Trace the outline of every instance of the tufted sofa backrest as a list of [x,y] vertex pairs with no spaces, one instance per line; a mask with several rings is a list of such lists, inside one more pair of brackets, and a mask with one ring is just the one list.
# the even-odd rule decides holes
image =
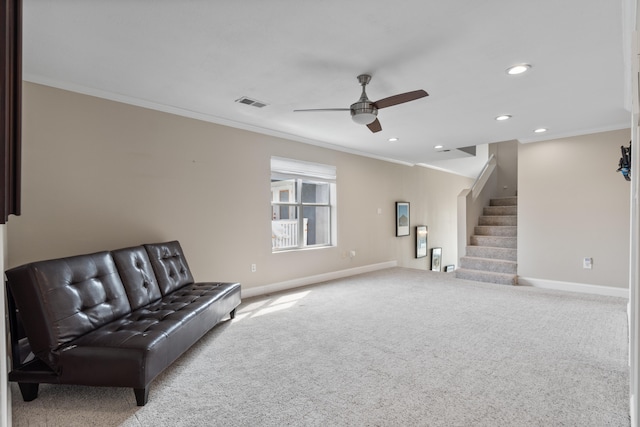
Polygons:
[[112,251],[113,257],[126,291],[132,310],[135,310],[161,298],[161,294],[155,274],[149,260],[146,250],[143,246],[136,246]]
[[144,245],[148,254],[151,265],[155,273],[161,293],[165,295],[195,281],[191,273],[181,247],[178,241],[171,241],[169,242]]
[[131,308],[126,293],[115,264],[109,252],[100,252],[92,254],[35,262],[11,269],[6,272],[7,279],[18,310],[23,313],[22,320],[32,351],[56,372],[59,347],[72,340],[104,325],[130,312]]

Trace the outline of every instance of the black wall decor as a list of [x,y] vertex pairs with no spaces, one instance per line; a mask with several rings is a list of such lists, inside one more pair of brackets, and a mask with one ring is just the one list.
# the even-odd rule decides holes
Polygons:
[[619,167],[616,171],[622,173],[626,181],[631,181],[631,175],[630,177],[631,169],[631,140],[628,147],[621,146],[621,157],[619,161]]

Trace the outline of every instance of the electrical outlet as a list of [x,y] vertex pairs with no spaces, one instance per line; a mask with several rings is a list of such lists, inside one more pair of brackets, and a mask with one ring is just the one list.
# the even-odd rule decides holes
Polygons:
[[351,250],[349,255],[350,255],[351,258],[354,258],[356,256],[356,252],[355,250]]
[[583,268],[586,269],[592,269],[593,263],[593,259],[590,257],[585,257],[583,260]]
[[255,272],[257,271],[257,267],[256,264],[251,264],[251,272]]

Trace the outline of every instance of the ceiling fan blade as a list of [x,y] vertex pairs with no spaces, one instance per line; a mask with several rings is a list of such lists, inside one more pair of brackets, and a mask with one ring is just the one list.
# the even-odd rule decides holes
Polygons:
[[368,128],[374,133],[378,132],[382,130],[382,127],[380,121],[376,118],[373,122],[367,125]]
[[350,108],[330,108],[326,109],[300,109],[292,110],[295,112],[314,112],[333,111],[350,111]]
[[428,96],[427,92],[423,90],[415,90],[417,91],[408,92],[401,94],[396,95],[386,98],[380,100],[373,103],[378,109],[384,108],[415,100],[424,97]]

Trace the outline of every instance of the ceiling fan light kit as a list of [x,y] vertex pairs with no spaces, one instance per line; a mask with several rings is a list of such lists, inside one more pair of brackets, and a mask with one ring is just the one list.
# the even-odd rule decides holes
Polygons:
[[377,114],[373,112],[361,112],[355,113],[353,109],[352,112],[352,120],[357,123],[360,124],[366,125],[370,124],[376,120],[377,116]]
[[338,111],[349,110],[354,122],[360,124],[367,125],[370,131],[374,133],[381,131],[382,127],[377,117],[378,111],[380,109],[400,104],[422,98],[428,96],[427,92],[423,90],[418,90],[400,94],[385,98],[375,102],[369,100],[364,87],[370,82],[371,76],[367,74],[362,74],[357,77],[362,87],[362,93],[360,99],[351,105],[349,109],[334,108],[330,109],[318,109],[294,110],[294,112],[311,111]]

